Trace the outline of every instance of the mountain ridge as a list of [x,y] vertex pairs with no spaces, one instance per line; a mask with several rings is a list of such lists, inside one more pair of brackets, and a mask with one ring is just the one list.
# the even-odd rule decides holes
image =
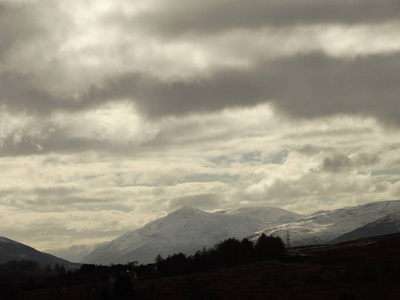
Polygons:
[[41,252],[29,246],[5,237],[0,237],[0,263],[6,263],[10,261],[15,261],[28,260],[35,261],[42,265],[49,265],[54,267],[56,264],[63,265],[67,269],[76,269],[79,265],[47,253]]
[[291,239],[291,246],[297,246],[319,244],[328,243],[334,240],[340,236],[395,212],[400,212],[400,200],[373,202],[356,206],[350,206],[330,211],[324,211],[320,213],[310,215],[310,216],[296,222],[287,223],[265,229],[256,233],[251,239],[256,240],[261,233],[276,235],[285,238],[289,232]]
[[400,213],[398,212],[396,213],[390,214],[379,219],[375,221],[369,223],[354,230],[344,234],[333,240],[329,243],[340,243],[355,240],[371,237],[393,234],[400,232]]
[[255,208],[221,211],[213,213],[206,212],[193,208],[183,207],[171,213],[164,217],[149,223],[140,228],[125,234],[112,241],[101,251],[89,254],[82,262],[107,264],[112,263],[122,263],[136,260],[140,262],[152,262],[158,254],[167,255],[177,252],[183,252],[189,255],[205,247],[211,247],[227,238],[233,237],[241,239],[260,229],[271,225],[298,220],[305,216],[277,208]]
[[[134,261],[141,263],[153,262],[155,257],[159,254],[163,256],[181,252],[190,255],[205,247],[211,247],[225,239],[234,237],[240,239],[245,237],[255,241],[262,233],[280,236],[286,242],[289,231],[290,246],[315,245],[342,241],[336,239],[366,226],[371,226],[381,219],[388,224],[388,220],[398,221],[400,230],[400,200],[392,200],[367,203],[355,206],[349,206],[333,210],[324,210],[308,215],[301,215],[278,208],[272,207],[247,207],[229,210],[221,210],[210,213],[191,207],[182,207],[163,217],[146,224],[142,227],[125,233],[112,241],[96,248],[81,260],[81,262],[98,264],[123,263]],[[369,237],[376,234],[371,231],[361,237]],[[388,233],[398,232],[395,226]],[[392,215],[392,219],[387,218]]]

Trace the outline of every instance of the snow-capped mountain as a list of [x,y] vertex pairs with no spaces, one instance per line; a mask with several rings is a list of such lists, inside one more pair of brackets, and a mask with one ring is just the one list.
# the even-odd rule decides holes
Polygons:
[[256,240],[261,233],[276,235],[280,236],[285,240],[289,231],[291,246],[309,245],[327,243],[351,231],[394,213],[400,213],[400,201],[388,201],[384,202],[378,202],[370,203],[353,207],[348,207],[331,211],[320,212],[298,221],[267,228],[256,233],[252,238]]
[[43,265],[49,265],[53,266],[56,264],[62,265],[68,269],[75,269],[78,265],[46,253],[40,252],[33,248],[18,242],[9,239],[4,237],[0,237],[0,263],[4,263],[15,260],[19,261],[22,260],[28,260],[35,261]]
[[332,243],[338,243],[353,240],[364,238],[377,236],[391,234],[400,232],[400,213],[399,212],[392,214],[388,215],[366,225],[358,228],[339,237],[330,242]]
[[91,245],[76,245],[66,248],[64,248],[53,250],[54,249],[46,250],[46,252],[58,257],[65,259],[69,261],[78,263],[80,262],[88,255],[96,249],[101,247],[102,246],[106,246],[110,242],[104,242],[106,243],[102,243]]
[[210,213],[191,208],[184,207],[162,218],[156,220],[136,230],[129,232],[114,240],[105,247],[98,248],[83,260],[84,262],[100,264],[123,263],[130,261],[138,261],[142,263],[154,262],[155,257],[159,254],[164,256],[180,252],[190,255],[203,248],[212,246],[225,239],[232,237],[240,239],[246,237],[255,232],[267,227],[299,220],[305,216],[277,208],[248,208]]

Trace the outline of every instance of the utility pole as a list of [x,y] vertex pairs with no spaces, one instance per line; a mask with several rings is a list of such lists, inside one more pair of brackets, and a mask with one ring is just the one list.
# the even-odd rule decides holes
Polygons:
[[290,247],[290,237],[289,230],[287,230],[286,243],[286,248],[289,249]]

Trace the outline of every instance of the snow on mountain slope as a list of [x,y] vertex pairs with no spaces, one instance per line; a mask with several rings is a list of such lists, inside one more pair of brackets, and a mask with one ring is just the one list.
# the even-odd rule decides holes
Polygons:
[[308,245],[326,243],[336,238],[357,228],[377,220],[390,214],[400,212],[400,201],[386,201],[384,202],[378,202],[370,203],[353,207],[348,207],[331,211],[326,211],[315,214],[307,218],[294,222],[280,225],[257,232],[252,238],[256,240],[261,233],[276,235],[280,236],[286,241],[287,232],[289,231],[291,246]]
[[83,262],[101,264],[120,263],[124,263],[137,260],[141,263],[146,263],[153,262],[158,253],[164,256],[180,252],[190,255],[203,248],[212,246],[219,242],[230,237],[243,238],[267,226],[274,226],[283,222],[290,222],[298,220],[305,216],[275,208],[250,208],[212,213],[204,212],[196,209],[184,207],[162,218],[156,220],[136,230],[127,233],[114,240],[102,249],[98,249],[85,258]]
[[333,240],[331,243],[338,243],[353,240],[383,235],[398,233],[400,232],[400,213],[398,212],[386,216],[379,219],[364,226],[360,227]]
[[78,265],[46,253],[40,252],[33,248],[18,242],[9,239],[4,237],[0,237],[0,263],[5,263],[11,261],[29,260],[38,262],[40,264],[45,265],[49,265],[53,266],[56,264],[62,265],[68,269],[73,269],[78,267]]
[[239,216],[246,216],[257,222],[259,226],[264,228],[270,226],[274,226],[278,224],[288,223],[298,220],[306,216],[295,213],[281,209],[272,207],[265,208],[259,207],[252,207],[248,208],[241,208],[236,210],[232,210],[220,212],[228,215]]
[[58,257],[65,259],[72,262],[77,262],[77,263],[81,262],[84,258],[96,249],[102,246],[106,246],[110,242],[104,242],[106,243],[101,243],[93,245],[75,245],[67,248],[63,248],[54,250],[55,249],[46,250],[46,252]]

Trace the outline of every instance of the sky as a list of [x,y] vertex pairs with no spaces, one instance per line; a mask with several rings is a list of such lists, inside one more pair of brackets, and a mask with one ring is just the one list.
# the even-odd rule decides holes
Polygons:
[[210,211],[244,207],[271,206],[305,214],[375,201],[400,200],[400,0],[256,0],[250,1],[226,0],[134,0],[105,1],[95,0],[0,0],[0,234],[41,250],[108,241],[184,206]]

